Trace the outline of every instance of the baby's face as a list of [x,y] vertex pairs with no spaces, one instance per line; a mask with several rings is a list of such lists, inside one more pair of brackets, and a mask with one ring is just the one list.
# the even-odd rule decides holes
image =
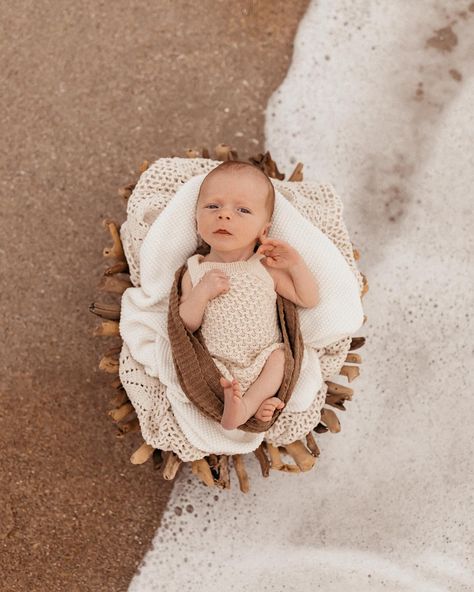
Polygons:
[[[270,224],[266,203],[268,187],[264,179],[252,171],[222,171],[204,179],[196,209],[196,219],[197,231],[205,242],[218,251],[231,251],[255,245],[256,241],[266,235]],[[230,234],[216,233],[221,228],[227,230]]]

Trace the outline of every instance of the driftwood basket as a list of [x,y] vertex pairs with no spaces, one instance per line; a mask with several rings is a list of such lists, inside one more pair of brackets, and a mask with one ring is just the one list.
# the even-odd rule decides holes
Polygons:
[[[350,387],[326,380],[327,392],[319,423],[306,435],[305,440],[298,440],[286,446],[274,446],[264,441],[253,453],[259,461],[262,477],[268,477],[271,469],[291,473],[307,471],[314,467],[320,452],[315,436],[326,432],[337,433],[342,429],[337,415],[330,407],[345,411],[345,403],[351,400],[354,392]],[[93,336],[101,338],[110,337],[121,340],[119,331],[120,305],[121,294],[132,285],[127,262],[119,233],[120,225],[114,221],[107,219],[102,224],[110,236],[112,245],[103,249],[103,255],[109,264],[103,274],[97,290],[103,295],[89,306],[89,311],[101,318],[101,323],[93,330]],[[140,432],[140,425],[135,411],[119,378],[119,357],[122,345],[106,350],[99,363],[99,368],[113,377],[110,384],[113,395],[110,401],[111,410],[107,412],[117,427],[117,438],[122,438],[129,433]],[[208,487],[230,488],[230,458],[226,455],[211,454],[202,459],[191,462],[193,473]],[[151,458],[155,467],[165,479],[172,481],[184,463],[174,451],[155,449],[144,441],[129,459],[134,464],[142,464]],[[344,363],[339,372],[350,383],[358,377],[361,357],[356,351],[364,345],[365,337],[353,337]],[[248,158],[248,161],[262,169],[270,177],[281,180],[285,178],[268,152]],[[236,473],[241,492],[249,492],[249,481],[244,462],[245,454],[231,455],[233,469]],[[214,148],[214,160],[238,160],[237,152],[226,144],[220,144]],[[141,166],[135,180],[117,191],[125,204],[132,192],[139,177],[150,165],[146,160]],[[210,152],[204,147],[201,152],[190,149],[186,150],[184,156],[188,158],[210,158]],[[302,163],[298,163],[287,180],[297,183],[303,180]],[[369,291],[366,276],[361,273],[363,280],[361,298]],[[360,260],[360,254],[351,242],[355,261]],[[295,462],[284,462],[282,455],[290,458]],[[364,315],[364,324],[368,318]]]

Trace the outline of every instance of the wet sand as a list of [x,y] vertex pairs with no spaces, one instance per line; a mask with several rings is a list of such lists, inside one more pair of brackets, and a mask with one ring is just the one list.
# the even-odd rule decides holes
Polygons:
[[90,334],[99,321],[87,311],[106,264],[100,253],[110,241],[100,222],[107,217],[122,222],[126,213],[116,190],[130,181],[143,160],[184,153],[187,148],[213,147],[220,142],[231,143],[243,158],[263,150],[264,109],[269,97],[285,76],[292,54],[292,40],[307,3],[227,2],[117,2],[111,8],[95,0],[78,5],[47,2],[40,5],[23,0],[3,9],[0,45],[4,82],[0,105],[2,202],[0,260],[3,277],[1,312],[2,339],[0,386],[2,429],[0,530],[2,589],[9,592],[125,590],[161,521],[173,484],[159,479],[150,462],[137,468],[128,459],[140,442],[139,436],[116,440],[114,427],[107,415],[111,378],[97,369],[102,352],[116,344],[113,338],[95,339]]

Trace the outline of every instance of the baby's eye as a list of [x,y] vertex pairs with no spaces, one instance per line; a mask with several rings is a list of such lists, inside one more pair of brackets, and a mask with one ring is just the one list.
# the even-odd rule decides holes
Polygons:
[[[250,210],[244,207],[239,208],[239,209],[244,211],[244,213],[249,213],[250,215],[251,211]],[[204,207],[209,208],[219,207],[215,204],[208,204],[208,205]]]

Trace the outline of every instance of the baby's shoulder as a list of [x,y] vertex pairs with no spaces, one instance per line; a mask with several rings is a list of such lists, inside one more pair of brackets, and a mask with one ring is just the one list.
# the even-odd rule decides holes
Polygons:
[[188,269],[187,268],[181,279],[181,301],[185,300],[189,294],[192,290],[193,289],[191,277]]
[[278,275],[278,270],[273,268],[266,263],[266,258],[264,257],[260,259],[260,262],[263,267],[273,280],[274,285],[274,289],[276,290]]

